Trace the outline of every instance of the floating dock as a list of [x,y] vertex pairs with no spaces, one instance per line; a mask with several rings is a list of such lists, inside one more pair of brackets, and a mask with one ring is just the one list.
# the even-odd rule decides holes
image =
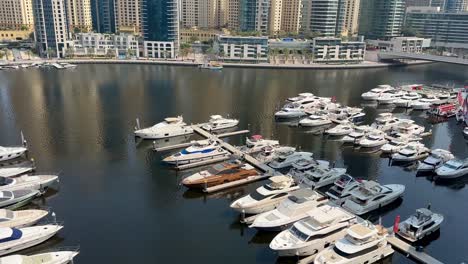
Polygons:
[[409,257],[421,263],[434,264],[443,264],[443,262],[441,262],[429,255],[424,252],[417,251],[416,248],[405,242],[394,235],[389,235],[387,238],[388,243],[394,248]]

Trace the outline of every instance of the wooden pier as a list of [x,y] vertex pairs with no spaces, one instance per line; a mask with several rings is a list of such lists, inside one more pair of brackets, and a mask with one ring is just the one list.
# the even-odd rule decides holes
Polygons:
[[387,238],[388,243],[394,248],[409,257],[421,263],[432,264],[443,264],[443,262],[441,262],[424,252],[417,251],[416,248],[405,242],[394,235],[389,235]]

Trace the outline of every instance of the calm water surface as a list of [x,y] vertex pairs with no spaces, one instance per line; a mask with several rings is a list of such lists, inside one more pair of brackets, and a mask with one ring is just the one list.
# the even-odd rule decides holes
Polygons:
[[[317,158],[328,159],[348,168],[350,174],[357,177],[375,179],[385,184],[398,183],[407,185],[403,202],[381,212],[385,225],[391,225],[396,215],[406,218],[417,208],[432,204],[432,208],[444,214],[445,218],[439,237],[425,248],[434,256],[447,263],[460,263],[467,260],[468,239],[467,178],[448,185],[436,185],[425,177],[416,177],[413,169],[387,165],[389,160],[376,153],[364,153],[308,131],[273,122],[273,115],[276,109],[288,97],[307,91],[320,96],[336,96],[338,102],[353,106],[361,106],[360,94],[380,84],[433,83],[462,85],[468,78],[468,68],[441,64],[405,68],[354,70],[297,70],[225,69],[221,72],[200,71],[196,68],[125,65],[83,65],[72,71],[60,71],[49,69],[32,69],[0,72],[0,145],[18,144],[21,129],[29,141],[30,154],[37,162],[38,172],[60,172],[61,184],[59,192],[52,192],[34,203],[51,207],[65,224],[65,228],[58,237],[25,253],[31,253],[42,248],[80,245],[81,253],[74,263],[155,263],[159,261],[174,263],[270,263],[290,261],[278,259],[267,246],[274,235],[259,233],[238,223],[239,216],[227,207],[232,200],[253,190],[259,183],[207,196],[187,190],[179,184],[182,178],[194,172],[175,173],[161,164],[161,154],[152,152],[150,142],[136,142],[132,133],[137,116],[144,125],[150,125],[167,116],[182,114],[187,122],[205,122],[210,114],[228,114],[241,120],[240,128],[249,128],[252,132],[279,139],[281,143],[312,151]],[[418,123],[433,129],[433,136],[424,141],[430,148],[447,148],[460,158],[468,157],[468,146],[462,137],[461,128],[452,121],[431,126],[426,121],[423,113],[397,111],[400,116],[408,115]],[[378,113],[388,110],[365,106],[367,123]],[[412,263],[401,255],[396,254],[385,263]],[[239,136],[227,139],[236,144],[241,144],[244,138]]]

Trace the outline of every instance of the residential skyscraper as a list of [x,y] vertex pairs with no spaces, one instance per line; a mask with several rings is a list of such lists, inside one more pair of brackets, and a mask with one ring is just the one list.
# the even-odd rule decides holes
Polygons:
[[132,31],[136,33],[141,33],[141,27],[140,25],[142,20],[141,11],[141,0],[115,0],[115,23],[116,31]]
[[262,34],[268,34],[269,30],[270,1],[271,0],[240,0],[239,13],[240,21],[239,25],[241,31],[254,31],[259,32]]
[[270,34],[274,35],[278,33],[281,29],[281,24],[283,4],[283,0],[270,0],[269,28]]
[[227,23],[227,0],[181,0],[181,23],[183,27],[188,28],[194,27],[205,28],[217,28],[225,26]]
[[440,10],[445,10],[445,6],[446,0],[406,0],[406,7],[422,6],[431,7],[439,7],[442,9]]
[[361,5],[359,19],[359,34],[364,35],[366,39],[387,39],[398,36],[400,35],[404,20],[405,10],[405,0],[361,0]]
[[32,0],[0,0],[0,29],[11,29],[15,30],[20,29],[25,26],[31,29],[34,23],[32,7]]
[[142,20],[143,36],[145,41],[165,41],[174,42],[176,49],[178,49],[179,43],[179,0],[142,0]]
[[343,1],[344,7],[344,16],[343,33],[349,35],[353,36],[357,34],[358,32],[360,1],[361,0],[345,0]]
[[67,0],[66,6],[69,24],[70,24],[70,30],[77,28],[83,31],[89,31],[92,29],[92,25],[91,6],[90,0]]
[[468,11],[468,0],[446,0],[446,11],[449,12],[464,12]]
[[64,51],[70,39],[69,26],[66,9],[66,0],[34,0],[33,5],[34,21],[35,29],[36,43],[39,54],[44,57],[64,57]]
[[115,33],[115,19],[114,0],[91,0],[91,10],[92,18],[93,30],[99,33]]
[[287,32],[294,33],[298,33],[300,29],[302,14],[302,4],[301,0],[282,0],[281,24],[281,30]]
[[227,12],[227,27],[230,29],[235,30],[239,30],[239,26],[240,18],[239,20],[240,12],[240,0],[226,0]]
[[343,29],[344,19],[344,10],[345,10],[343,2],[345,0],[308,0],[304,2],[302,25],[302,32],[309,32],[319,33],[323,36],[335,36],[341,34]]

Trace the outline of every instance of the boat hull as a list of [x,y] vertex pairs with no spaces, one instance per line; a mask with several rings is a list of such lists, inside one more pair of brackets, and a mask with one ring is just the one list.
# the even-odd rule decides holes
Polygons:
[[329,251],[333,250],[330,248],[325,250],[319,253],[315,259],[314,264],[323,264],[327,263],[340,264],[360,264],[364,263],[369,264],[374,263],[391,255],[395,252],[390,245],[386,243],[386,245],[378,248],[378,249],[351,259],[346,259],[339,256],[335,261],[331,262],[328,261],[329,259],[322,261],[321,258],[322,255],[326,255]]
[[11,160],[19,157],[23,155],[27,150],[26,149],[22,149],[17,151],[13,151],[10,153],[0,154],[0,162],[3,161]]
[[[0,256],[13,253],[24,249],[29,248],[42,243],[49,239],[57,233],[62,227],[60,227],[55,230],[41,236],[35,239],[28,239],[12,240],[14,241],[7,242],[2,246],[0,246]],[[15,242],[16,243],[11,243],[11,242]]]
[[186,128],[186,129],[168,132],[159,132],[155,133],[147,132],[135,132],[135,136],[144,139],[161,139],[174,137],[188,135],[193,134],[193,129],[191,128]]
[[222,152],[218,152],[215,154],[214,154],[207,156],[192,158],[184,158],[178,159],[164,160],[167,164],[174,165],[183,165],[209,160],[225,157],[228,157],[229,155],[230,154],[224,151]]

